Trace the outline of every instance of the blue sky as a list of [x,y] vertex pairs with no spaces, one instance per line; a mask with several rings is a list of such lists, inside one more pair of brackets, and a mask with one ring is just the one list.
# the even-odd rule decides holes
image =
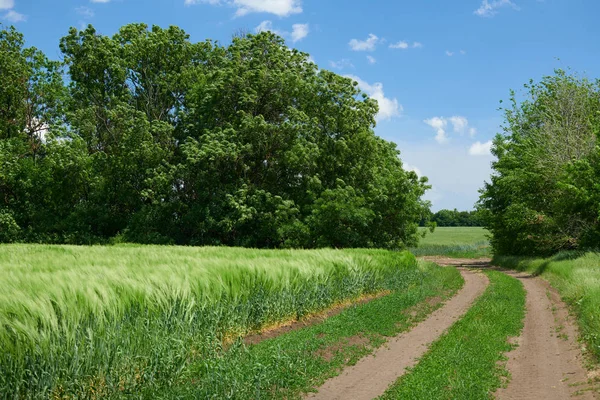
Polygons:
[[596,22],[600,11],[600,2],[565,0],[442,0],[411,1],[353,0],[0,0],[0,22],[14,25],[25,34],[28,44],[42,49],[51,58],[59,59],[58,43],[70,26],[81,27],[90,22],[103,34],[112,35],[122,25],[135,21],[163,26],[178,25],[190,34],[193,42],[211,38],[227,44],[236,30],[272,29],[286,37],[288,44],[308,53],[319,66],[357,79],[364,91],[381,102],[376,133],[398,144],[406,165],[429,177],[433,188],[426,197],[433,202],[433,209],[448,208],[471,209],[478,196],[477,191],[490,174],[489,142],[500,129],[502,116],[498,109],[500,100],[508,98],[510,89],[518,90],[531,78],[538,80],[558,68],[570,68],[591,78],[600,76],[600,25]]

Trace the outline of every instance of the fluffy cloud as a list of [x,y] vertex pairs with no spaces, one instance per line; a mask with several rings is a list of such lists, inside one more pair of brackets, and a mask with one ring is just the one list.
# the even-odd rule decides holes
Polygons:
[[292,32],[290,33],[286,31],[281,31],[273,27],[273,23],[269,20],[265,20],[258,25],[255,29],[255,33],[265,32],[269,31],[278,35],[285,37],[291,36],[292,42],[295,43],[301,40],[307,36],[309,32],[309,24],[294,24],[292,27]]
[[519,9],[515,3],[510,0],[494,0],[490,2],[489,0],[483,0],[482,3],[478,9],[474,11],[474,15],[475,14],[481,17],[491,17],[498,13],[497,9],[504,7],[509,6],[517,10]]
[[422,121],[436,130],[436,135],[435,139],[438,143],[443,144],[448,143],[449,139],[446,133],[446,128],[449,122],[445,118],[439,117],[433,117],[433,118]]
[[9,10],[3,17],[3,19],[8,21],[12,23],[16,23],[26,21],[26,16],[13,10]]
[[0,10],[4,10],[11,9],[14,7],[14,0],[0,0]]
[[400,116],[403,109],[396,98],[391,99],[386,97],[384,92],[382,83],[378,83],[370,84],[356,76],[351,75],[347,75],[347,77],[357,82],[360,89],[367,94],[371,98],[377,101],[379,106],[379,112],[376,117],[376,121],[388,120],[394,117]]
[[269,32],[269,31],[279,35],[281,32],[273,28],[273,25],[272,21],[266,20],[262,22],[255,28],[255,33],[265,32]]
[[490,141],[483,143],[479,142],[479,141],[474,143],[470,148],[469,150],[469,154],[475,156],[487,156],[491,155],[491,148],[493,143],[490,139]]
[[449,118],[441,117],[435,117],[422,121],[431,127],[436,131],[436,136],[435,138],[438,143],[443,144],[447,143],[449,139],[447,132],[448,125],[451,125],[454,133],[457,133],[461,135],[468,133],[472,138],[477,132],[476,128],[470,126],[468,119],[463,116],[453,116]]
[[200,4],[219,5],[225,5],[236,8],[236,12],[235,15],[239,17],[252,13],[270,13],[282,17],[286,17],[290,15],[302,13],[302,0],[185,0],[186,5]]
[[416,173],[418,177],[422,177],[423,175],[421,171],[418,167],[411,165],[407,163],[404,163],[403,168],[404,166],[404,170],[408,171],[412,171]]
[[433,189],[426,193],[425,198],[433,203],[433,212],[443,208],[465,210],[471,209],[478,198],[478,189],[482,187],[485,181],[490,181],[491,169],[492,156],[471,157],[468,153],[468,148],[457,143],[456,145],[440,146],[436,144],[428,144],[398,141],[398,146],[402,151],[401,157],[405,169],[411,169],[417,166],[421,173],[428,178]]
[[16,23],[26,21],[26,16],[18,12],[13,9],[15,5],[14,0],[0,0],[0,10],[8,10],[0,19],[8,21],[11,23]]
[[292,34],[291,32],[292,41],[295,43],[303,39],[307,36],[308,36],[310,30],[309,28],[309,24],[294,24],[292,27]]
[[400,42],[393,43],[389,45],[389,48],[394,49],[401,49],[403,50],[411,48],[421,48],[423,47],[422,43],[418,42],[413,42],[411,45],[409,42],[405,41],[398,41]]
[[380,40],[377,36],[373,34],[369,34],[369,37],[365,40],[352,39],[349,43],[350,48],[354,51],[374,51],[377,44]]
[[370,65],[371,64],[376,64],[377,61],[373,56],[367,55],[367,59]]
[[[280,17],[286,17],[295,14],[300,14],[302,11],[302,0],[185,0],[185,5],[200,4],[209,4],[215,6],[225,5],[236,8],[235,17],[241,17],[247,14],[254,13],[263,13],[274,14]],[[103,2],[110,0],[102,0]]]

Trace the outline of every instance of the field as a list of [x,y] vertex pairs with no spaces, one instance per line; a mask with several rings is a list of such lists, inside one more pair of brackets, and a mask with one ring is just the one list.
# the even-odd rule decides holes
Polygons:
[[483,228],[477,227],[437,227],[433,233],[424,228],[420,229],[427,235],[421,239],[418,247],[411,249],[411,252],[417,256],[431,256],[436,255],[460,258],[470,258],[487,257],[491,255],[488,237],[487,239],[488,231]]
[[[450,296],[462,283],[457,271],[430,266],[419,267],[411,253],[360,250],[268,251],[226,248],[197,248],[142,246],[87,247],[30,245],[0,245],[0,327],[0,392],[4,398],[25,397],[126,397],[130,395],[167,397],[192,390],[196,396],[245,397],[257,390],[277,396],[307,390],[346,362],[348,352],[368,352],[368,347],[337,347],[341,355],[326,362],[318,355],[323,346],[335,346],[347,336],[371,332],[372,345],[382,344],[381,335],[393,335],[410,326],[402,311],[431,297]],[[266,348],[264,344],[248,349],[238,338],[292,320],[296,320],[343,302],[376,293],[393,294],[339,314],[340,321],[327,335],[307,349],[305,340],[286,335],[279,339],[293,344]],[[292,366],[300,375],[288,373]],[[360,313],[349,319],[348,312]],[[371,306],[371,312],[359,311]]]

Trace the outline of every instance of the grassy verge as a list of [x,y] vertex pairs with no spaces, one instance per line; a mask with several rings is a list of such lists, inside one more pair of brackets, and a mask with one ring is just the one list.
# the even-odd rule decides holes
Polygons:
[[576,316],[580,329],[581,336],[586,344],[587,350],[597,368],[600,364],[600,253],[588,253],[564,252],[545,259],[535,259],[531,258],[498,256],[494,258],[494,263],[502,267],[520,270],[544,277],[559,291],[564,301],[568,303]]
[[384,342],[384,337],[390,337],[404,331],[438,307],[442,303],[430,304],[424,300],[433,297],[448,298],[458,290],[464,282],[455,268],[439,268],[432,263],[422,263],[421,268],[421,278],[393,291],[391,295],[348,309],[320,324],[296,331],[247,347],[238,342],[234,347],[222,352],[217,349],[206,359],[192,361],[177,386],[151,392],[158,397],[200,398],[238,398],[243,399],[296,398],[322,384],[327,378],[337,375],[344,366],[354,364],[359,358],[370,353]]
[[424,256],[443,256],[457,258],[478,258],[491,256],[491,250],[487,236],[488,232],[484,228],[472,227],[439,227],[432,233],[427,232],[426,236],[421,239],[418,247],[409,250],[417,257]]
[[[244,249],[141,246],[94,247],[9,245],[0,248],[0,398],[80,398],[145,396],[153,398],[153,393],[170,393],[173,388],[200,386],[218,391],[210,382],[223,381],[222,376],[234,376],[231,387],[237,387],[238,371],[255,380],[239,384],[243,393],[248,394],[249,386],[269,392],[274,388],[260,384],[263,375],[273,373],[248,358],[248,350],[238,343],[225,351],[222,346],[226,339],[243,335],[278,322],[302,317],[327,308],[342,301],[386,290],[402,293],[417,302],[427,294],[444,288],[437,286],[448,273],[434,269],[424,274],[411,254],[381,251],[354,250],[344,251],[263,251]],[[281,349],[272,355],[285,362],[285,353]],[[226,385],[216,397],[229,398]]]
[[432,345],[429,351],[414,368],[411,372],[399,379],[381,398],[386,399],[478,399],[492,398],[492,393],[500,387],[507,371],[497,362],[505,358],[504,354],[513,348],[508,342],[509,337],[518,336],[521,329],[524,316],[525,294],[522,284],[515,279],[499,272],[491,271],[488,274],[490,281],[490,286],[461,320],[454,324],[446,334]]

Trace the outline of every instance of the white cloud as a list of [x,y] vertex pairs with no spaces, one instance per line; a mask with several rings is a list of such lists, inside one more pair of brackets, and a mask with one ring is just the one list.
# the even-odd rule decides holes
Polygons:
[[295,14],[302,13],[302,0],[185,0],[186,5],[200,4],[219,5],[225,5],[236,8],[235,16],[240,17],[252,13],[270,13],[282,17],[286,17]]
[[10,10],[1,18],[8,21],[12,23],[16,23],[26,21],[27,17],[24,15],[13,10]]
[[468,119],[462,116],[454,116],[449,118],[449,120],[452,124],[454,129],[454,132],[462,134],[464,133],[469,124]]
[[331,67],[335,69],[354,68],[354,66],[350,60],[348,59],[341,59],[343,60],[335,61],[330,61],[329,63]]
[[389,47],[393,49],[408,49],[409,47],[409,46],[408,42],[404,41],[398,41],[400,42],[390,44],[390,46]]
[[369,64],[374,65],[372,64],[376,64],[377,61],[373,56],[367,55],[367,59],[369,63]]
[[89,0],[93,3],[108,3],[112,0]]
[[422,48],[423,44],[419,42],[413,42],[412,45],[408,42],[403,40],[398,42],[390,44],[388,48],[395,49],[401,49],[403,50],[411,48]]
[[309,24],[294,24],[292,27],[292,31],[291,35],[292,37],[292,41],[295,43],[303,39],[308,36],[310,30],[309,28]]
[[256,28],[255,26],[255,32],[258,33],[265,32],[269,32],[269,31],[278,35],[282,34],[281,33],[281,32],[273,28],[273,26],[272,21],[268,20],[265,20],[260,23]]
[[366,40],[362,41],[357,39],[352,39],[349,43],[349,45],[353,51],[374,51],[379,40],[377,36],[373,34],[369,34],[369,36]]
[[398,145],[402,152],[401,157],[406,170],[407,166],[418,166],[423,175],[428,177],[433,189],[426,193],[425,199],[432,201],[434,211],[441,209],[451,209],[470,210],[479,197],[478,192],[486,180],[490,181],[492,156],[471,157],[468,153],[468,147],[457,145],[440,146],[436,144],[411,143],[399,141]]
[[87,18],[93,18],[95,14],[93,10],[88,7],[82,6],[75,8],[75,11],[80,15]]
[[400,116],[403,109],[396,98],[391,99],[386,97],[384,92],[382,83],[375,83],[372,85],[356,76],[350,75],[345,76],[352,79],[358,83],[359,88],[373,99],[377,101],[379,106],[379,112],[376,117],[376,121],[388,120],[394,117]]
[[454,54],[455,53],[447,50],[445,53],[447,56],[452,57]]
[[493,143],[490,139],[490,141],[484,143],[478,142],[473,143],[469,150],[469,154],[475,156],[487,156],[491,155],[491,148]]
[[415,166],[411,165],[407,163],[404,163],[404,170],[407,171],[412,171],[416,173],[418,177],[422,177],[423,175],[423,174],[419,168]]
[[488,0],[483,0],[482,3],[478,9],[474,11],[474,15],[475,14],[481,17],[492,17],[498,13],[497,9],[504,7],[509,6],[517,10],[520,8],[511,0],[492,0],[491,2]]
[[446,133],[446,129],[448,122],[445,118],[441,117],[433,117],[433,118],[422,121],[436,130],[436,135],[435,139],[439,144],[443,144],[448,143],[449,139]]
[[449,137],[447,133],[447,126],[452,125],[453,132],[461,135],[468,133],[472,138],[477,132],[476,128],[470,126],[470,124],[467,118],[463,116],[453,116],[449,118],[441,117],[435,117],[422,121],[431,127],[436,130],[436,141],[441,144],[445,144],[449,141]]
[[460,50],[460,54],[462,55],[466,55],[468,53],[464,50]]
[[14,6],[14,0],[0,0],[0,10],[5,10],[12,9]]

